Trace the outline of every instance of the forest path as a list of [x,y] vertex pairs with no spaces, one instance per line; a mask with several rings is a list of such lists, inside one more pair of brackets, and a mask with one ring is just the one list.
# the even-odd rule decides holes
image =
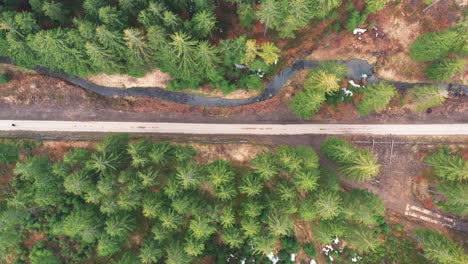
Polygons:
[[46,132],[78,132],[119,133],[187,134],[196,135],[384,135],[407,136],[464,136],[468,135],[468,124],[219,124],[197,123],[160,123],[138,122],[91,122],[69,121],[48,121],[26,120],[0,120],[0,131],[9,131],[14,132],[23,131]]

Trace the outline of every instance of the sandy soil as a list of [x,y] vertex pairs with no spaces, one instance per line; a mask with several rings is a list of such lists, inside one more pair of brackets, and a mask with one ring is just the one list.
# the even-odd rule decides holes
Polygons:
[[123,74],[114,74],[110,75],[106,74],[101,74],[89,77],[88,80],[95,83],[103,86],[123,88],[138,87],[156,87],[165,88],[168,82],[171,78],[169,75],[158,70],[153,71],[148,73],[145,76],[138,78]]
[[232,162],[235,164],[245,165],[251,160],[258,154],[269,149],[265,146],[261,145],[243,144],[204,144],[192,143],[191,146],[197,151],[197,155],[195,158],[196,161],[205,163],[209,163],[219,159],[227,160]]

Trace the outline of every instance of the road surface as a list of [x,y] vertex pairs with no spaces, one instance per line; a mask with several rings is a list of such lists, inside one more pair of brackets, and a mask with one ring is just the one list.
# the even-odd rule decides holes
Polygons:
[[104,133],[108,132],[115,133],[152,133],[175,134],[220,135],[310,135],[316,134],[327,135],[377,135],[414,136],[468,136],[468,124],[220,124],[198,123],[159,123],[137,122],[114,122],[46,121],[24,120],[0,120],[0,131],[14,132],[19,131],[44,132],[87,132]]

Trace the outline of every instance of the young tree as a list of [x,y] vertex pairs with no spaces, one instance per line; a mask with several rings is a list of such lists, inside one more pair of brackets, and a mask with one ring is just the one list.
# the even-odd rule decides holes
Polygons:
[[280,50],[272,43],[270,42],[266,42],[261,46],[261,50],[258,54],[264,61],[267,65],[273,64],[275,63],[276,64],[279,58],[279,54]]
[[274,236],[268,235],[262,235],[257,238],[251,240],[251,244],[253,248],[252,250],[254,254],[262,255],[265,256],[272,252],[273,252],[277,240]]
[[369,115],[373,111],[379,111],[385,109],[385,108],[391,100],[397,93],[396,89],[393,85],[384,83],[373,84],[369,85],[366,89],[363,97],[357,106],[358,111],[360,115],[365,116]]
[[127,214],[127,215],[120,214],[118,215],[113,215],[105,221],[105,230],[110,236],[115,237],[126,237],[130,231],[134,229],[135,227],[135,220],[133,216]]
[[42,10],[46,16],[50,18],[52,20],[61,23],[59,24],[63,24],[66,20],[68,16],[68,10],[65,9],[62,3],[53,1],[45,1],[42,6]]
[[222,234],[222,239],[225,244],[230,248],[233,249],[237,249],[241,247],[244,242],[244,239],[242,235],[242,231],[241,231],[236,228],[231,228],[225,228]]
[[281,20],[282,16],[282,5],[281,7],[282,2],[281,1],[271,0],[266,0],[261,3],[260,7],[257,12],[257,17],[260,22],[264,24],[265,24],[265,29],[264,34],[265,36],[268,29],[269,28],[276,28]]
[[441,207],[446,210],[459,215],[464,216],[468,216],[468,184],[464,183],[444,183],[437,186],[437,191],[441,193],[445,196],[445,201]]
[[466,263],[467,257],[463,254],[463,250],[461,247],[454,243],[444,236],[435,231],[426,229],[420,229],[415,231],[415,235],[416,235],[423,246],[423,250],[426,258],[432,261],[443,264],[462,263]]
[[312,91],[314,90],[323,92],[327,94],[331,94],[337,91],[340,87],[340,82],[339,84],[340,79],[335,74],[327,72],[323,70],[319,70],[317,71],[311,71],[308,76],[304,84],[304,89],[307,91]]
[[457,40],[459,36],[457,32],[453,30],[445,30],[447,31],[436,32],[432,32],[424,34],[418,37],[411,45],[409,49],[410,53],[413,60],[422,62],[426,61],[430,61],[440,59],[445,57],[451,52],[458,40]]
[[444,87],[434,86],[417,86],[410,89],[407,93],[407,107],[416,112],[423,112],[430,108],[440,105],[444,103],[448,97],[448,91]]
[[316,211],[318,216],[323,220],[328,220],[332,219],[336,217],[341,213],[342,209],[342,201],[338,193],[332,192],[322,192],[317,195],[317,198],[314,204],[314,207]]
[[365,181],[375,176],[379,173],[380,165],[377,161],[377,158],[369,151],[362,149],[357,149],[345,141],[335,137],[331,137],[321,143],[320,149],[326,156],[339,164],[339,169],[345,176],[354,181]]
[[83,5],[83,9],[85,10],[86,16],[92,19],[92,20],[96,20],[98,19],[99,11],[100,8],[106,6],[106,0],[84,0]]
[[196,217],[190,220],[189,227],[191,234],[195,239],[201,240],[208,239],[216,230],[216,229],[213,225],[212,221],[206,217],[196,216]]
[[319,170],[315,169],[309,170],[311,169],[307,170],[304,170],[299,172],[295,174],[294,179],[294,183],[297,189],[303,192],[308,193],[313,191],[317,189],[318,185],[318,180],[320,176]]
[[208,36],[212,32],[215,27],[216,21],[216,19],[213,13],[208,10],[203,10],[201,11],[196,13],[193,17],[191,21],[193,24],[193,28],[195,32],[200,38],[204,38]]
[[319,221],[315,223],[313,223],[312,228],[313,236],[321,245],[325,245],[329,244],[332,239],[343,236],[345,233],[345,225],[342,221],[338,221],[335,219],[331,221]]
[[239,187],[240,192],[244,194],[248,197],[253,197],[257,196],[262,193],[263,187],[263,183],[259,176],[254,173],[250,173],[250,174],[244,176],[242,180],[242,184]]
[[93,211],[88,209],[77,209],[65,218],[63,222],[63,232],[64,234],[73,238],[81,238],[81,240],[85,242],[90,243],[94,242],[97,237],[100,226],[99,215]]
[[455,75],[463,71],[465,64],[464,59],[453,59],[447,58],[431,63],[425,70],[425,74],[430,80],[435,81],[448,81]]
[[273,154],[269,153],[261,153],[256,156],[251,162],[252,166],[253,166],[255,171],[259,176],[265,180],[268,180],[277,175],[278,171],[278,169],[275,163],[275,157]]
[[100,8],[99,8],[98,12],[99,20],[110,29],[113,30],[119,30],[125,27],[126,21],[125,23],[126,18],[124,16],[121,11],[119,11],[116,7],[110,6],[104,6]]
[[196,63],[195,52],[194,52],[196,48],[197,42],[192,40],[184,33],[180,32],[176,32],[175,34],[171,35],[172,43],[171,41],[170,45],[173,49],[174,54],[176,57],[177,68],[181,71],[180,74],[181,78],[186,79],[193,77],[192,72],[193,74]]
[[374,194],[369,192],[365,190],[358,189],[354,189],[350,192],[343,193],[343,214],[345,219],[359,223],[367,225],[378,225],[378,218],[385,216],[385,207],[382,200]]
[[361,254],[363,253],[376,251],[376,248],[382,243],[379,240],[375,231],[366,227],[358,226],[348,226],[348,229],[345,235],[345,239],[348,243],[350,247],[354,249]]
[[190,163],[182,167],[177,168],[177,174],[176,176],[183,189],[196,189],[201,183],[199,173],[199,171],[196,164]]
[[350,179],[354,181],[361,182],[368,181],[373,177],[378,175],[380,168],[380,164],[378,164],[377,158],[373,154],[366,150],[357,150],[354,154],[353,158],[349,160],[342,163],[339,170]]
[[293,222],[288,214],[274,209],[268,213],[266,224],[267,223],[270,233],[275,237],[277,237],[286,236],[290,234],[292,230]]
[[426,156],[423,161],[428,165],[433,167],[436,175],[441,178],[448,181],[456,181],[461,182],[464,180],[468,180],[468,164],[462,156],[455,154],[450,154],[448,149],[441,149],[436,152],[430,156]]
[[208,42],[205,41],[201,41],[197,46],[195,52],[195,57],[198,65],[198,69],[199,69],[203,76],[206,76],[208,72],[214,70],[219,61],[217,54],[219,52],[217,48],[215,46],[211,46]]
[[160,258],[162,257],[163,253],[158,244],[153,241],[146,241],[140,249],[139,258],[142,264],[150,264],[157,263]]
[[195,256],[199,256],[204,253],[205,248],[205,244],[201,241],[192,237],[188,236],[190,237],[186,238],[186,241],[184,249],[185,253],[186,253],[190,256],[197,257]]
[[91,180],[86,171],[81,170],[73,173],[65,177],[63,184],[64,187],[66,191],[79,196],[86,192],[90,189],[92,184]]
[[319,111],[321,107],[321,105],[325,100],[325,93],[318,91],[303,91],[295,95],[290,104],[290,106],[295,115],[302,119],[307,119],[311,117]]

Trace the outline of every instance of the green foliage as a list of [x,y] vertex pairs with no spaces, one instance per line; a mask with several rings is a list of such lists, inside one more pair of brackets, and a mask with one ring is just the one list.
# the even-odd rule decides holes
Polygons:
[[[233,166],[227,161],[217,160],[207,164],[195,163],[192,158],[196,154],[192,147],[144,140],[129,143],[128,135],[114,135],[106,138],[93,149],[88,150],[73,148],[64,155],[63,159],[50,160],[40,154],[20,161],[10,160],[17,175],[5,200],[0,206],[0,257],[15,253],[22,260],[40,254],[22,246],[22,242],[35,233],[43,233],[45,237],[42,251],[47,263],[54,263],[53,256],[60,256],[60,261],[84,262],[105,256],[109,263],[191,263],[196,259],[214,256],[222,263],[230,252],[259,261],[275,250],[281,240],[281,254],[299,252],[300,247],[293,232],[298,220],[297,214],[309,220],[322,219],[333,219],[333,225],[341,221],[347,205],[340,195],[333,176],[320,170],[318,156],[311,148],[282,146],[275,151],[262,153],[252,160],[251,166]],[[25,143],[5,144],[17,147],[21,154],[29,146]],[[369,206],[374,204],[371,199],[358,197],[358,201]],[[329,241],[330,237],[344,234],[338,230],[325,235]],[[314,253],[313,248],[304,247],[310,256]],[[142,239],[143,243],[133,243],[134,238]],[[107,164],[108,157],[115,157],[111,163]],[[314,226],[314,236],[319,233],[312,222]],[[97,167],[98,162],[108,165]]]
[[4,84],[9,82],[10,80],[9,76],[7,74],[1,73],[0,74],[0,84]]
[[423,247],[424,254],[427,259],[439,263],[443,264],[460,263],[466,263],[467,257],[463,253],[463,249],[459,246],[447,238],[443,235],[435,231],[424,229],[415,230],[415,234],[421,243]]
[[340,82],[347,72],[347,68],[338,63],[332,62],[324,62],[314,69],[310,71],[304,84],[304,91],[297,93],[290,103],[290,107],[297,116],[303,119],[309,118],[320,110],[321,105],[326,99],[325,95],[330,95],[338,91],[340,87]]
[[367,13],[362,13],[362,14],[358,11],[357,10],[353,10],[350,15],[348,19],[346,25],[346,29],[350,32],[354,32],[352,31],[360,25],[361,25],[366,21],[367,17]]
[[410,89],[407,93],[406,99],[407,103],[407,107],[416,112],[423,112],[430,108],[440,105],[444,103],[448,97],[448,91],[444,87],[432,86],[417,86]]
[[445,30],[447,31],[436,32],[432,32],[424,34],[418,37],[411,45],[409,49],[412,59],[416,61],[431,61],[443,58],[447,56],[454,48],[458,40],[459,34],[453,30]]
[[382,242],[378,240],[377,235],[374,230],[370,229],[366,227],[358,226],[347,226],[348,230],[346,233],[345,238],[351,248],[355,249],[358,253],[374,252]]
[[468,215],[468,183],[442,183],[437,186],[437,191],[441,193],[445,196],[445,202],[441,205],[443,209],[459,215],[464,216]]
[[391,100],[397,93],[397,92],[394,86],[389,84],[383,83],[377,84],[372,84],[368,86],[365,90],[364,95],[360,102],[358,103],[357,108],[360,115],[365,116],[369,115],[373,111],[379,111],[385,109],[385,108]]
[[369,151],[362,149],[357,149],[345,141],[335,137],[331,137],[321,143],[321,150],[325,155],[328,158],[339,164],[339,171],[343,173],[348,178],[354,181],[362,182],[370,179],[379,173],[380,166],[377,161],[377,158]]
[[425,73],[428,78],[433,81],[449,81],[453,76],[462,72],[466,62],[462,59],[450,59],[446,58],[432,63],[425,69]]
[[0,143],[0,164],[6,164],[13,163],[17,161],[19,157],[19,153],[18,149],[14,146],[10,144],[8,144]]
[[361,223],[365,225],[374,225],[374,226],[378,224],[378,219],[385,216],[385,208],[383,202],[376,195],[364,190],[359,189],[355,189],[350,192],[344,193],[343,202],[343,214],[345,219],[358,223]]
[[372,13],[383,9],[387,2],[389,2],[389,0],[366,0],[366,7],[365,5],[366,10],[368,13]]
[[468,180],[468,163],[464,159],[464,158],[456,154],[452,154],[446,149],[441,149],[431,155],[424,158],[424,162],[428,165],[433,167],[436,175],[444,180],[451,181],[456,181],[460,182],[464,180]]
[[37,246],[35,246],[29,255],[29,259],[31,263],[32,264],[59,264],[60,260],[56,257],[52,251],[47,249],[42,249]]
[[309,118],[315,114],[320,110],[322,104],[325,100],[325,94],[320,92],[314,92],[300,92],[291,100],[290,106],[295,115],[303,119]]

